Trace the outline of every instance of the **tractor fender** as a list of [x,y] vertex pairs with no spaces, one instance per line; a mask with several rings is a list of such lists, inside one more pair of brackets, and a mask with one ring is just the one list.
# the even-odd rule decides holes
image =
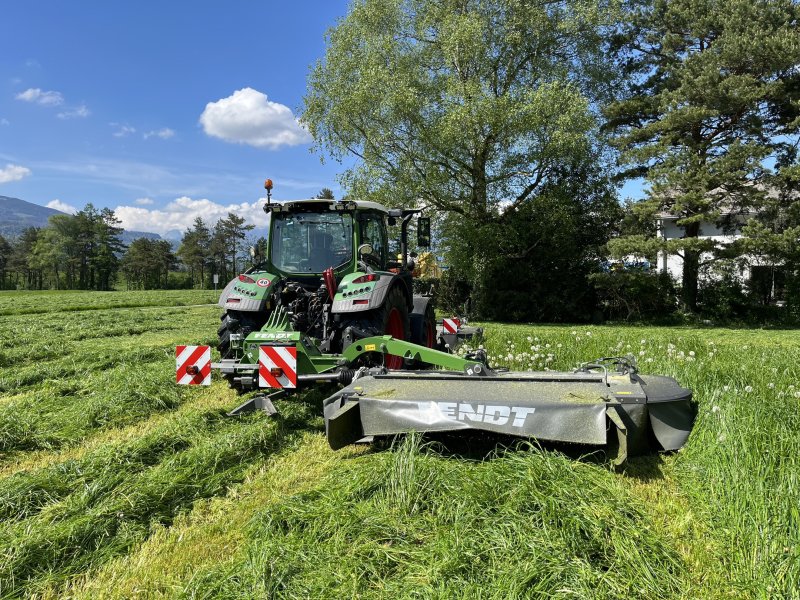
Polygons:
[[[338,293],[331,309],[332,314],[349,314],[369,311],[379,308],[383,305],[390,290],[395,287],[400,287],[406,299],[410,314],[413,308],[412,295],[408,284],[403,278],[398,275],[389,273],[381,273],[372,290],[368,297],[358,297],[353,299],[341,297]],[[369,301],[363,303],[365,299]]]
[[253,283],[246,282],[237,277],[230,281],[223,290],[217,305],[227,310],[234,310],[244,312],[253,312],[266,310],[266,306],[274,291],[276,284],[280,281],[280,277],[266,272],[253,272],[247,274],[248,278],[252,279]]

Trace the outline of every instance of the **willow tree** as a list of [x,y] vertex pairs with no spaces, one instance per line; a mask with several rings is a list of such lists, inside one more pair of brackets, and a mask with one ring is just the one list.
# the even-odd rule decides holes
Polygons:
[[532,2],[526,0],[356,0],[347,16],[328,32],[326,55],[311,70],[302,118],[315,139],[316,150],[335,159],[356,158],[354,166],[345,171],[341,180],[348,193],[392,204],[416,202],[457,218],[459,233],[450,240],[464,254],[479,259],[487,254],[525,254],[530,247],[509,247],[512,237],[503,234],[504,226],[516,218],[535,218],[528,209],[541,195],[578,170],[583,180],[587,165],[597,165],[596,120],[592,113],[593,101],[609,71],[602,68],[600,20],[606,9],[597,2],[574,0]]

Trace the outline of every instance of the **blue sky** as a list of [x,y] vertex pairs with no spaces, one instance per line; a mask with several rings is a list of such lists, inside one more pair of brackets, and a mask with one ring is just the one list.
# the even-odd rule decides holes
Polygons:
[[[0,38],[0,193],[69,212],[88,203],[114,209],[126,228],[161,233],[185,229],[198,214],[212,222],[232,209],[258,223],[264,220],[259,205],[264,177],[275,180],[275,199],[310,197],[326,186],[339,195],[336,177],[343,167],[311,153],[309,136],[296,123],[310,66],[324,54],[324,32],[347,13],[347,0],[287,2],[273,1],[193,2],[135,2],[27,0],[5,3]],[[624,187],[622,195],[640,195],[638,183]]]
[[232,207],[246,214],[257,214],[265,176],[275,180],[274,198],[307,198],[327,186],[338,192],[335,176],[343,168],[311,153],[308,135],[296,123],[310,65],[324,54],[324,32],[347,12],[346,0],[310,2],[155,2],[45,1],[27,0],[4,4],[0,42],[0,194],[58,208],[82,207],[87,203],[114,208],[127,228],[160,232],[182,228],[199,214],[212,220]]

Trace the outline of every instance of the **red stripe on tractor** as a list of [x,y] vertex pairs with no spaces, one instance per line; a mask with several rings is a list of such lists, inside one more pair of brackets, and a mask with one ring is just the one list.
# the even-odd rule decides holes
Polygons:
[[460,323],[459,319],[453,318],[450,319],[446,318],[443,321],[443,326],[445,330],[449,333],[457,333]]
[[296,347],[285,347],[289,352],[291,356],[295,359],[295,367],[293,368],[288,365],[277,350],[276,346],[273,352],[269,352],[271,358],[276,365],[278,367],[283,371],[283,375],[286,376],[292,385],[297,386],[296,359]]
[[[195,366],[197,362],[205,352],[208,346],[198,346],[186,360],[180,366],[176,375],[176,381],[179,382],[186,373],[185,367],[190,366]],[[202,382],[203,378],[202,376],[198,381],[199,373],[192,377],[192,382]],[[178,346],[178,349],[185,349],[187,346]],[[177,351],[179,355],[181,350]],[[210,366],[209,371],[210,373]]]

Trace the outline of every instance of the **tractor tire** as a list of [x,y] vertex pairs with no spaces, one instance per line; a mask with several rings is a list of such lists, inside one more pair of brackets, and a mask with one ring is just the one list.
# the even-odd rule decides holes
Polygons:
[[416,313],[411,315],[411,339],[412,343],[423,346],[427,348],[435,348],[436,344],[436,326],[435,313],[432,304],[428,303],[423,314]]
[[[413,313],[411,316],[411,342],[427,348],[436,349],[437,343],[437,336],[435,314],[432,303],[428,303],[423,314]],[[413,369],[423,370],[430,369],[431,365],[422,361],[417,360],[411,365]]]
[[[395,339],[407,340],[411,338],[410,320],[408,306],[405,295],[399,287],[394,287],[387,294],[383,306],[359,317],[359,318],[342,322],[342,331],[345,331],[348,327],[353,326],[371,335],[392,335]],[[387,355],[384,360],[382,354],[376,354],[367,360],[368,364],[375,366],[383,364],[390,369],[399,369],[403,367],[404,361],[402,357]]]

